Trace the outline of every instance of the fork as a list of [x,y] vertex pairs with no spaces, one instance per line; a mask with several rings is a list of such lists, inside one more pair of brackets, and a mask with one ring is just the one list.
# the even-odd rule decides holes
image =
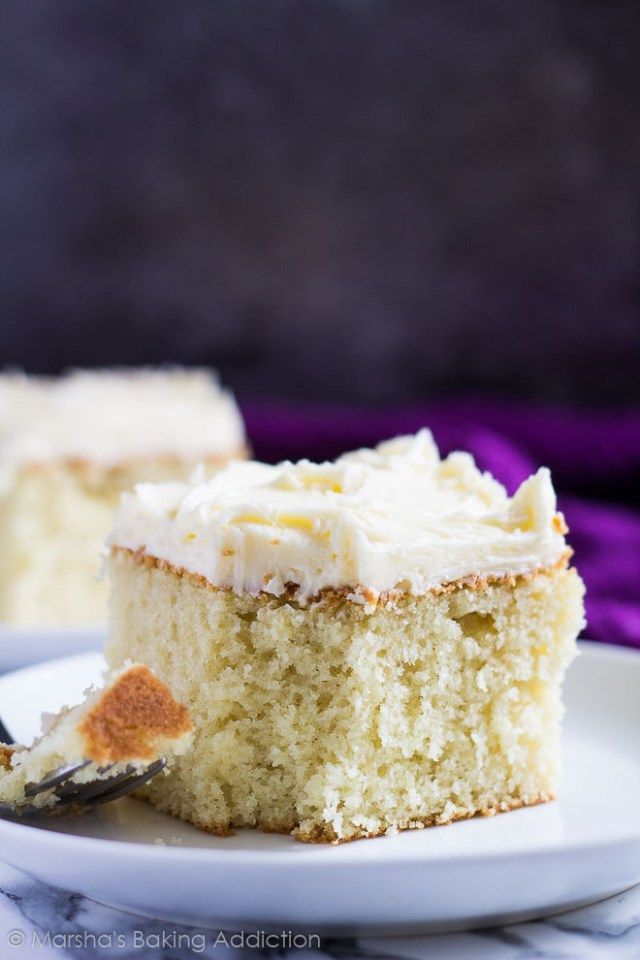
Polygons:
[[[167,761],[166,757],[160,757],[141,771],[130,766],[123,771],[105,779],[86,781],[80,784],[73,782],[74,775],[92,763],[88,758],[74,764],[63,765],[49,772],[40,781],[25,785],[25,797],[34,797],[44,791],[53,790],[59,801],[54,808],[43,808],[32,805],[18,806],[0,803],[0,814],[4,816],[17,814],[40,815],[67,810],[72,807],[83,811],[123,797],[131,793],[155,776],[166,766]],[[0,719],[0,741],[7,745],[13,745],[15,741]],[[117,764],[111,764],[97,769],[100,774],[105,774]]]

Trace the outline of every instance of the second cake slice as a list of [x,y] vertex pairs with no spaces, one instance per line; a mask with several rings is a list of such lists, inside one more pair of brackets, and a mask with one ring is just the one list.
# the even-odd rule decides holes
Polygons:
[[120,494],[142,480],[163,481],[186,478],[200,462],[211,472],[234,457],[246,455],[244,428],[235,401],[206,370],[167,369],[77,371],[58,378],[28,377],[14,373],[0,376],[0,620],[18,624],[87,624],[105,620],[107,589],[98,579],[103,541],[108,533]]

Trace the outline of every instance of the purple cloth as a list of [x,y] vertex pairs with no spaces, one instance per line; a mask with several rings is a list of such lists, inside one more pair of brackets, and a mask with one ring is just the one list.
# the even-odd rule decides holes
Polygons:
[[633,411],[599,413],[537,408],[508,401],[503,403],[469,399],[457,401],[441,401],[410,408],[379,411],[296,406],[292,407],[247,403],[242,406],[255,456],[271,462],[283,459],[326,459],[352,448],[371,445],[398,434],[413,432],[423,426],[430,427],[443,454],[453,449],[471,450],[482,468],[491,471],[511,491],[540,465],[550,466],[559,496],[559,504],[571,529],[569,540],[575,551],[575,561],[587,585],[587,636],[598,640],[640,648],[640,510],[603,501],[629,498],[640,489],[640,414]]

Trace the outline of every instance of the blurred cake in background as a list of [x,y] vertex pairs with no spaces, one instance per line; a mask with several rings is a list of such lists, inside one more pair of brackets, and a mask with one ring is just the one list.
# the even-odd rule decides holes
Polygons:
[[18,373],[0,374],[0,532],[3,546],[0,556],[0,620],[23,624],[91,623],[105,619],[107,586],[98,580],[102,543],[110,528],[113,512],[121,493],[141,481],[168,481],[186,478],[199,463],[212,470],[231,459],[246,456],[245,435],[241,416],[232,395],[221,388],[216,376],[205,370],[145,368],[71,372],[59,378],[34,377]]

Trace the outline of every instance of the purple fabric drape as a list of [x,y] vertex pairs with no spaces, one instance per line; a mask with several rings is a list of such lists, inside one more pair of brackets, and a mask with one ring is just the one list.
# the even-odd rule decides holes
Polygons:
[[381,440],[429,426],[443,454],[453,449],[471,450],[481,467],[492,472],[511,491],[540,465],[549,465],[571,533],[569,539],[575,551],[575,561],[587,585],[587,637],[640,648],[640,509],[609,502],[621,499],[640,501],[640,415],[634,411],[581,412],[539,408],[513,403],[469,399],[428,403],[408,408],[379,411],[245,403],[243,409],[255,457],[273,462],[283,459],[327,459],[354,447],[373,445]]

